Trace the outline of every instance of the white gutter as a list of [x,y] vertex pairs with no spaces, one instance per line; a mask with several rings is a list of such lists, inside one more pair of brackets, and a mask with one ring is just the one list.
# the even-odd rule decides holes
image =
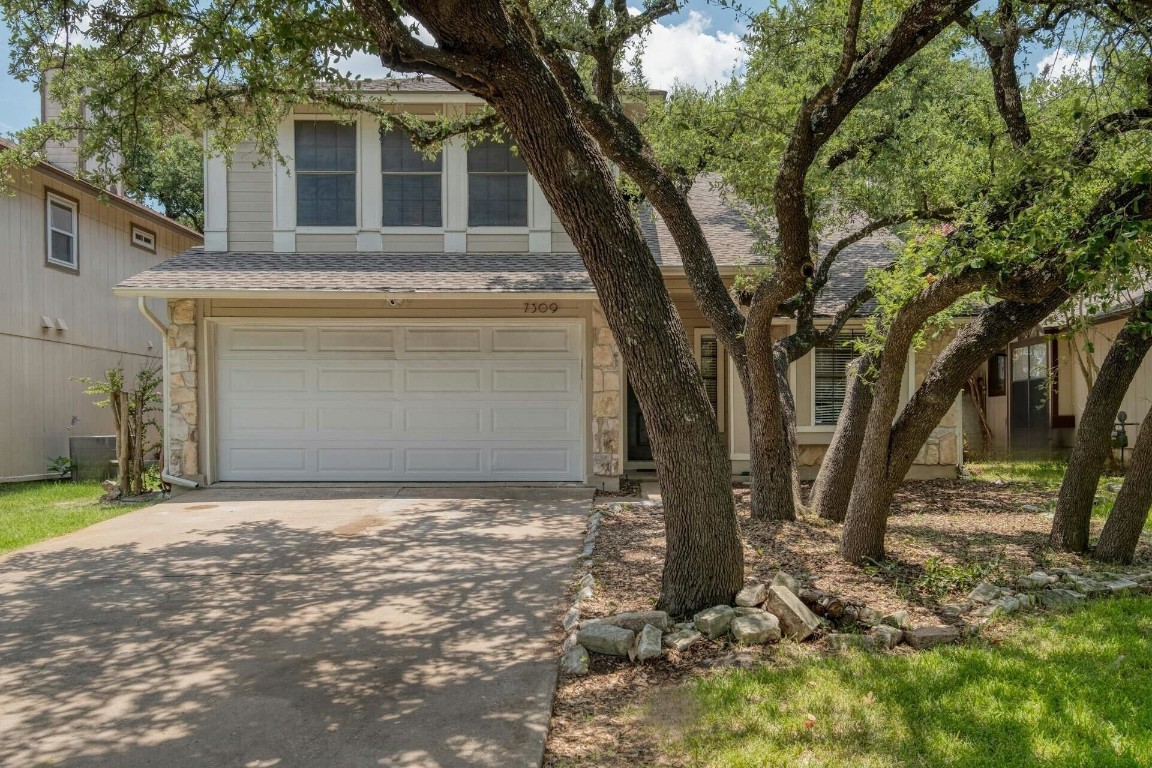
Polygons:
[[[167,338],[167,327],[151,310],[147,305],[145,297],[141,296],[137,298],[140,313],[161,333],[162,353],[162,398],[163,402],[162,425],[162,441],[163,459],[165,464],[170,453],[170,444],[168,424],[169,418],[169,364]],[[166,469],[161,471],[160,477],[162,481],[185,488],[193,489],[201,486],[195,481],[181,477],[168,474]]]

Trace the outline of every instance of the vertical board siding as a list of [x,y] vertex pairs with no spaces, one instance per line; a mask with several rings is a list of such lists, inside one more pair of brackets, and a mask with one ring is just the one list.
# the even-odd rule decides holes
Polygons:
[[[122,361],[129,376],[159,356],[161,337],[140,314],[134,299],[113,297],[111,290],[115,284],[201,242],[183,230],[168,228],[147,215],[115,203],[104,204],[84,187],[34,169],[17,175],[12,195],[0,196],[0,265],[5,279],[0,282],[0,433],[9,439],[0,441],[0,479],[44,474],[50,457],[66,455],[68,435],[108,434],[111,428],[105,412],[95,408],[74,377],[102,378],[105,370]],[[45,189],[79,200],[78,241],[78,273],[47,266],[45,262]],[[132,247],[129,233],[133,223],[157,234],[157,253]],[[42,329],[41,315],[66,324],[68,330]]]

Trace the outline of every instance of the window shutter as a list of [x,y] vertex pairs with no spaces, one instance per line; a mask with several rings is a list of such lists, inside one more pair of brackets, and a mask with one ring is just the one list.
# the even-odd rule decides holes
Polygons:
[[815,350],[814,405],[814,424],[819,425],[835,425],[839,417],[846,392],[848,364],[858,357],[854,344],[860,334],[849,334],[838,336],[833,346],[827,347],[819,347]]

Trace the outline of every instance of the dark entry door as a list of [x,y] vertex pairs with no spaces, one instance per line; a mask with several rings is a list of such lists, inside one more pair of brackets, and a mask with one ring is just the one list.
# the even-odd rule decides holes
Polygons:
[[1048,392],[1049,374],[1048,344],[1045,340],[1034,343],[1015,347],[1011,350],[1011,401],[1010,406],[1011,450],[1014,455],[1045,453],[1049,451],[1049,396]]
[[630,382],[627,387],[627,460],[634,461],[651,461],[653,457],[644,418]]

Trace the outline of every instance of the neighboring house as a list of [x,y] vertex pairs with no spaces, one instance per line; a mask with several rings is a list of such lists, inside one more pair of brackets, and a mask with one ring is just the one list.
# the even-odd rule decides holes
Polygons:
[[47,478],[50,459],[69,455],[69,436],[114,434],[111,412],[97,408],[76,377],[104,378],[105,371],[121,363],[129,377],[145,366],[159,363],[163,336],[139,313],[136,301],[115,297],[110,290],[117,282],[201,242],[201,235],[127,198],[106,192],[76,178],[76,155],[63,146],[50,149],[52,160],[26,170],[13,170],[14,186],[0,195],[0,381],[0,482]]
[[[974,388],[983,406],[988,430],[970,422],[965,425],[965,437],[970,446],[994,456],[1010,455],[1021,458],[1064,454],[1071,450],[1094,377],[1131,312],[1129,308],[1104,313],[1091,318],[1083,329],[1072,331],[1065,325],[1050,323],[1039,326],[1017,338],[1004,350],[993,356],[974,376]],[[1139,426],[1152,414],[1152,355],[1145,358],[1128,389],[1120,409],[1126,416],[1129,447],[1134,443]],[[1139,302],[1138,296],[1130,306]]]
[[[534,180],[506,144],[487,143],[471,148],[452,140],[435,160],[422,159],[399,131],[381,133],[376,118],[363,114],[355,124],[341,124],[317,106],[299,106],[280,125],[279,139],[286,166],[255,156],[253,144],[241,146],[231,161],[207,159],[205,249],[194,249],[120,283],[118,295],[169,301],[169,467],[199,481],[570,481],[614,487],[625,473],[650,471],[653,466],[642,419],[628,388],[623,363],[580,258]],[[690,294],[679,255],[664,224],[646,213],[642,224],[701,364],[737,474],[748,468],[748,427],[738,380]],[[802,462],[810,474],[831,436],[844,388],[844,352],[822,349],[794,365]],[[690,196],[726,281],[753,258],[753,236],[744,221],[707,183],[698,182]],[[434,79],[379,82],[376,86],[404,112],[460,114],[482,102]],[[934,436],[913,473],[920,476],[955,474],[959,445],[958,406]],[[833,297],[840,302],[863,284],[865,268],[891,259],[881,240],[875,238],[850,249],[834,279]],[[909,358],[909,380],[921,375],[932,350]]]

